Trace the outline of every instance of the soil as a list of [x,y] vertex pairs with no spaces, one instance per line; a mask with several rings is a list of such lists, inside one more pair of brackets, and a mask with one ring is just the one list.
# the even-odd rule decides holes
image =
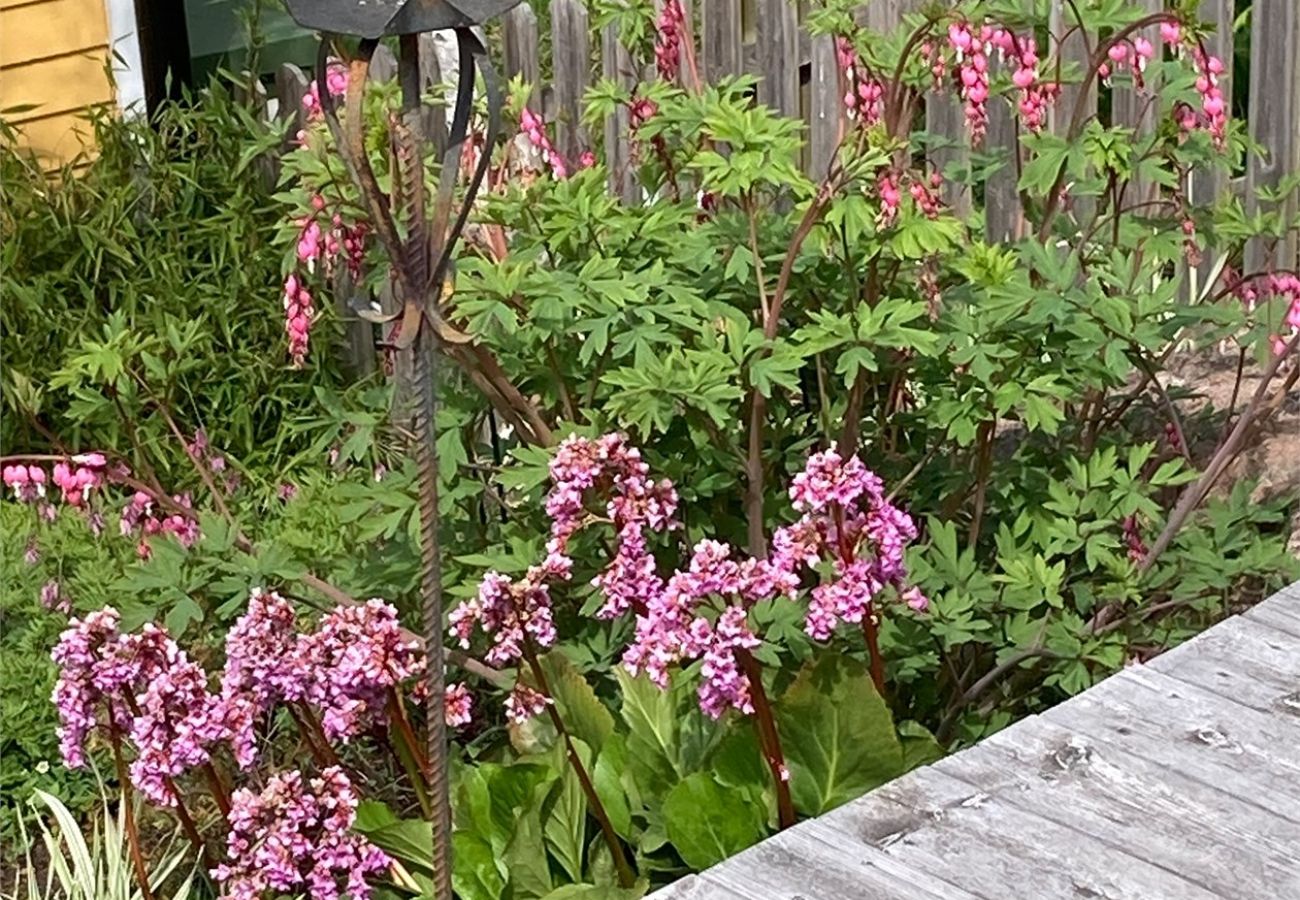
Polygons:
[[[1299,381],[1287,394],[1278,410],[1229,468],[1215,488],[1215,492],[1224,493],[1242,478],[1257,480],[1251,498],[1258,502],[1280,499],[1289,505],[1291,515],[1289,549],[1300,559],[1300,385]],[[1203,465],[1221,438],[1223,412],[1233,404],[1234,385],[1238,378],[1238,354],[1211,349],[1171,357],[1164,383],[1179,409],[1192,453],[1198,464]],[[1249,358],[1245,363],[1235,402],[1236,410],[1245,407],[1258,385],[1259,367]],[[1274,378],[1272,390],[1276,391],[1283,379]]]

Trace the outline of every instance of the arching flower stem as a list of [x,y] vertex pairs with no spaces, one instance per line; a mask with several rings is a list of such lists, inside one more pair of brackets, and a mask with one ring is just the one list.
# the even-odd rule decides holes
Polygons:
[[604,840],[610,851],[621,887],[631,888],[635,881],[635,876],[622,845],[588,772],[577,753],[570,734],[554,702],[548,680],[539,662],[532,640],[524,642],[523,655],[538,689],[551,701],[546,703],[546,709],[553,725],[565,743],[567,757],[577,777],[590,809],[597,820]]

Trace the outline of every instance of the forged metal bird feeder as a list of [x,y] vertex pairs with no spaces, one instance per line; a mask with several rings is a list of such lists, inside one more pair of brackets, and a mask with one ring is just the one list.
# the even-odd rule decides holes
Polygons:
[[[473,28],[510,9],[519,0],[287,0],[289,11],[298,24],[322,33],[315,70],[322,109],[339,151],[361,194],[361,201],[390,260],[394,292],[401,305],[401,327],[393,343],[399,352],[414,353],[412,369],[416,399],[413,427],[419,479],[422,623],[428,665],[427,756],[425,772],[432,815],[434,889],[437,900],[451,900],[451,823],[447,778],[447,752],[444,706],[445,687],[439,550],[435,405],[435,354],[440,338],[462,339],[442,321],[440,308],[453,251],[488,166],[499,128],[501,101],[498,79]],[[394,125],[394,196],[385,196],[367,156],[362,104],[372,57],[382,37],[398,37],[398,74],[402,97],[402,119]],[[420,33],[453,29],[460,57],[455,105],[447,134],[430,135],[422,124]],[[481,78],[486,93],[488,117],[484,144],[453,222],[451,213],[463,142],[468,131],[476,77]],[[342,119],[327,85],[331,51],[348,65],[349,77]],[[444,149],[436,196],[430,213],[425,194],[424,152],[440,144]],[[343,38],[360,38],[355,53],[345,58]],[[405,225],[405,238],[398,226],[398,216]]]

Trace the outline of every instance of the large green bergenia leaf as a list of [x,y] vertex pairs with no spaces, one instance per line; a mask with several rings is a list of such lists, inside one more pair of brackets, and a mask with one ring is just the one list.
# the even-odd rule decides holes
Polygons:
[[785,756],[791,775],[791,795],[798,813],[810,816],[820,815],[901,774],[904,768],[903,754],[889,710],[877,692],[864,666],[855,660],[828,653],[806,666],[777,704],[776,717]]
[[687,864],[699,870],[715,864],[760,840],[764,834],[765,812],[761,804],[750,800],[746,793],[722,787],[706,773],[700,772],[688,776],[669,792],[663,806],[663,814],[669,839]]

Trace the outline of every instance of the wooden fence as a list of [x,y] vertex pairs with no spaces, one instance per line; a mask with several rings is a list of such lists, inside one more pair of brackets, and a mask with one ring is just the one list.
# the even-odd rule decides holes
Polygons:
[[[758,100],[806,124],[808,138],[805,165],[813,178],[825,172],[839,133],[843,91],[832,37],[811,37],[801,24],[808,0],[682,0],[690,21],[701,79],[712,82],[737,73],[758,76]],[[553,125],[555,149],[571,160],[594,143],[581,119],[582,97],[598,76],[630,84],[653,76],[653,61],[636,62],[620,43],[616,25],[594,32],[584,0],[549,0],[550,82],[544,82],[538,17],[527,1],[504,16],[498,57],[507,77],[520,76],[531,88],[528,105]],[[1221,173],[1194,173],[1187,191],[1194,204],[1205,204],[1231,190],[1244,198],[1248,213],[1258,210],[1257,189],[1276,187],[1286,173],[1300,171],[1300,0],[1253,0],[1249,45],[1249,135],[1264,153],[1250,156],[1244,176],[1230,183]],[[926,98],[926,130],[935,137],[930,163],[940,170],[967,157],[969,141],[959,100],[951,90]],[[987,179],[983,199],[987,237],[997,239],[1021,236],[1024,231],[1014,165],[1005,165]],[[610,172],[610,189],[631,204],[643,199],[633,171],[626,109],[605,121],[601,136]],[[1155,127],[1153,105],[1130,86],[1118,82],[1113,86],[1094,86],[1085,101],[1095,111],[1108,93],[1111,122],[1144,131]],[[1200,17],[1213,25],[1206,48],[1232,68],[1234,49],[1234,0],[1201,0]],[[1072,31],[1068,0],[1053,0],[1050,42],[1043,56],[1059,51],[1067,64],[1084,67],[1085,37]],[[1300,242],[1294,232],[1278,242],[1254,241],[1247,248],[1245,269],[1300,268]],[[1020,153],[1016,121],[1007,102],[991,102],[984,152]],[[863,5],[862,23],[886,32],[901,24],[904,15],[923,6],[923,0],[871,0]],[[275,91],[282,115],[301,118],[306,76],[288,65],[277,75]],[[1080,87],[1067,85],[1049,113],[1047,128],[1063,135]],[[436,36],[425,35],[431,66],[426,78],[436,81],[438,56],[448,70],[445,47]],[[949,187],[946,199],[960,213],[971,209],[969,193]],[[395,65],[384,50],[376,58],[374,75],[391,78]],[[1152,13],[1168,5],[1167,0],[1131,0]],[[1146,36],[1159,47],[1157,33]],[[1207,259],[1203,274],[1215,264]],[[1297,212],[1293,197],[1288,212]]]

